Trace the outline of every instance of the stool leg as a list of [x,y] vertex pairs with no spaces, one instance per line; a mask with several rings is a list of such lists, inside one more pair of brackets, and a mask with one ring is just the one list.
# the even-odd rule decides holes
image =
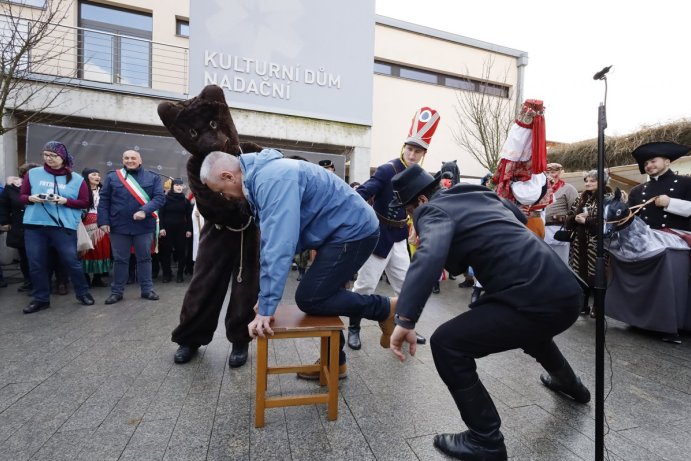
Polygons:
[[327,378],[324,372],[324,368],[329,362],[329,336],[321,336],[320,347],[320,386],[324,386],[327,385]]
[[257,360],[256,383],[256,395],[255,418],[255,428],[264,427],[265,421],[265,402],[267,386],[268,347],[268,338],[257,337]]
[[328,414],[327,419],[332,421],[337,419],[338,411],[339,366],[339,344],[340,342],[339,331],[333,331],[330,336],[330,351],[328,392],[329,396],[328,403]]

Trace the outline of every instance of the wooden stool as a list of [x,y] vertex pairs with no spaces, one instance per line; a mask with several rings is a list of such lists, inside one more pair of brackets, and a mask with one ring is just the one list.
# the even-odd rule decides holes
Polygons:
[[[265,409],[269,408],[327,403],[328,409],[328,420],[336,420],[338,411],[339,361],[339,332],[346,327],[338,316],[313,316],[305,314],[295,305],[280,305],[275,314],[275,319],[271,325],[274,336],[257,337],[256,407],[255,427],[263,427],[265,423],[264,419]],[[268,366],[268,341],[276,339],[297,338],[306,338],[309,337],[321,337],[320,358],[320,363],[308,365]],[[320,371],[320,386],[327,385],[328,393],[321,393],[301,395],[273,397],[266,397],[268,374],[292,373]]]

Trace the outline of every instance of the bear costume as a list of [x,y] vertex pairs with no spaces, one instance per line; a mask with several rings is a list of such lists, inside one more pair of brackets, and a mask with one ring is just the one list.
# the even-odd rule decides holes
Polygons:
[[226,292],[232,277],[231,293],[225,319],[226,335],[233,346],[229,361],[231,367],[242,366],[246,361],[250,338],[247,326],[255,316],[253,308],[258,299],[259,285],[259,232],[249,210],[242,205],[228,201],[202,184],[199,173],[204,157],[212,151],[221,151],[234,155],[261,151],[261,147],[253,143],[241,143],[222,90],[219,86],[209,85],[204,88],[198,96],[182,102],[161,102],[158,107],[158,114],[164,125],[180,144],[191,154],[186,166],[189,186],[195,196],[197,207],[206,220],[201,232],[198,252],[193,275],[183,301],[179,324],[172,333],[172,341],[180,345],[175,355],[175,363],[188,362],[199,347],[210,343],[216,329]]

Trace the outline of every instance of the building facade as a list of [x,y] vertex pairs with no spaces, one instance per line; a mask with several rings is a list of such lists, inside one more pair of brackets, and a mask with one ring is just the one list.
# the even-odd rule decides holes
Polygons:
[[[33,98],[15,97],[23,102],[3,117],[4,126],[19,124],[20,128],[2,135],[0,173],[3,178],[13,173],[21,162],[40,160],[40,148],[50,135],[60,137],[76,156],[77,170],[89,165],[106,171],[118,165],[124,149],[141,149],[145,165],[168,176],[184,176],[185,151],[171,139],[158,118],[156,108],[162,100],[183,100],[191,97],[189,44],[190,26],[189,0],[91,0],[66,2],[53,30],[27,57],[25,79],[29,85],[21,91],[34,91]],[[398,155],[416,109],[430,105],[441,113],[441,121],[423,167],[436,172],[442,161],[457,160],[463,175],[482,177],[486,171],[455,143],[453,134],[459,123],[456,108],[458,91],[484,91],[496,97],[509,99],[513,105],[522,99],[523,72],[528,54],[516,50],[380,16],[374,16],[372,125],[234,108],[232,94],[227,98],[241,139],[279,148],[315,161],[325,158],[334,160],[342,177],[362,182],[368,178],[372,168]],[[3,3],[0,40],[31,29],[32,21],[40,21],[43,11],[60,1],[18,0]]]

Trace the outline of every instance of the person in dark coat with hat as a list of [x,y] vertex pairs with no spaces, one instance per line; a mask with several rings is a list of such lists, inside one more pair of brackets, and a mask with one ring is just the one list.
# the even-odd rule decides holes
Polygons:
[[548,245],[525,227],[495,193],[482,186],[463,184],[441,191],[438,180],[414,165],[392,178],[395,197],[391,206],[404,206],[412,218],[420,241],[402,287],[394,319],[396,326],[391,337],[391,350],[400,360],[404,360],[403,343],[408,341],[411,355],[416,351],[415,327],[442,267],[456,273],[468,266],[472,266],[486,293],[471,305],[471,309],[440,325],[429,340],[436,368],[451,394],[468,429],[463,433],[435,435],[434,445],[448,455],[461,459],[507,460],[507,453],[500,428],[501,420],[490,396],[476,373],[476,359],[495,353],[519,348],[536,359],[548,371],[540,377],[545,386],[580,403],[588,403],[590,395],[554,342],[553,337],[570,327],[578,317],[582,300],[582,290],[575,276]]
[[[372,254],[360,269],[353,287],[354,292],[362,294],[373,294],[384,272],[396,296],[399,292],[410,262],[407,240],[409,232],[407,218],[404,209],[390,209],[389,204],[393,196],[391,177],[412,165],[422,163],[440,121],[440,114],[435,110],[428,107],[422,107],[416,111],[398,157],[378,167],[371,178],[358,187],[357,191],[363,198],[371,203],[379,221],[380,237]],[[348,333],[348,346],[356,350],[361,348],[360,331],[360,319],[351,316]],[[427,340],[420,335],[419,342],[423,345]],[[382,347],[389,348],[389,343],[380,343]]]
[[649,181],[633,188],[629,193],[628,202],[629,206],[642,204],[651,198],[656,197],[654,201],[642,208],[639,215],[651,228],[658,229],[671,228],[684,231],[691,231],[691,177],[676,174],[669,168],[672,162],[691,151],[691,147],[685,146],[670,142],[652,142],[641,145],[631,153],[638,163],[640,172],[649,176]]
[[192,205],[183,192],[185,186],[181,178],[174,178],[171,188],[166,195],[166,203],[159,209],[160,225],[159,255],[163,274],[162,283],[168,283],[172,280],[171,257],[174,251],[177,259],[177,273],[176,282],[180,283],[184,281],[184,269],[187,256],[186,252],[188,239],[192,237]]

